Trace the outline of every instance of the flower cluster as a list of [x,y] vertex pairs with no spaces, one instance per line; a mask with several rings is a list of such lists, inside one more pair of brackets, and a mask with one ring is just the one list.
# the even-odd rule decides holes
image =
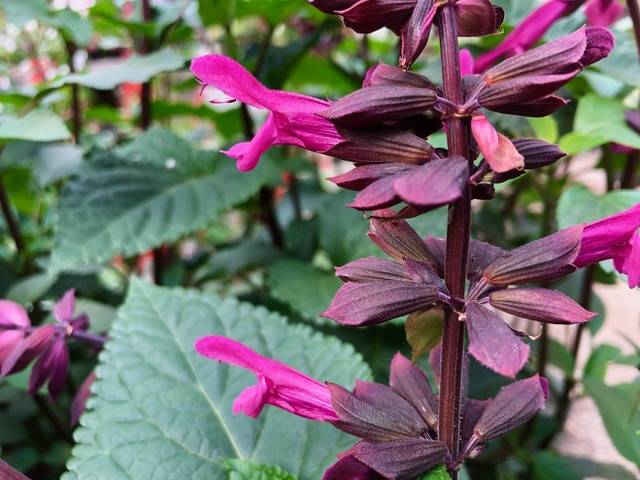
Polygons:
[[[23,371],[33,363],[28,385],[28,392],[34,396],[45,384],[52,398],[56,398],[63,392],[69,369],[69,354],[67,342],[71,338],[85,342],[95,348],[100,349],[104,342],[104,338],[88,332],[90,320],[86,314],[75,314],[76,304],[75,291],[70,288],[53,307],[54,323],[48,323],[34,328],[26,311],[20,304],[7,300],[0,300],[0,378]],[[84,410],[86,401],[89,395],[89,388],[95,377],[91,373],[79,390],[73,401],[71,410],[72,424],[76,423]]]
[[[547,381],[537,375],[504,387],[493,399],[483,400],[465,399],[462,422],[462,443],[464,447],[458,457],[452,458],[443,442],[438,440],[438,400],[424,372],[399,353],[394,356],[390,368],[389,386],[358,380],[353,392],[337,384],[320,382],[291,367],[263,356],[244,345],[225,337],[212,336],[199,339],[195,346],[198,353],[208,358],[247,369],[255,373],[257,384],[244,390],[234,401],[234,412],[256,417],[267,404],[311,420],[330,423],[335,427],[360,439],[352,448],[341,454],[339,460],[324,473],[323,480],[369,479],[410,479],[440,464],[447,463],[453,466],[461,464],[467,456],[476,455],[486,443],[522,425],[543,407],[548,392]],[[440,361],[436,351],[430,357],[434,374],[438,375]]]

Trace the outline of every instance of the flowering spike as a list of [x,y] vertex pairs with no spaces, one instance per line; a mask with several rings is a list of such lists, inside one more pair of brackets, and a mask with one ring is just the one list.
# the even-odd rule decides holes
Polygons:
[[408,259],[425,262],[433,266],[437,266],[438,262],[429,249],[411,226],[405,220],[390,220],[374,218],[370,222],[370,231],[369,236],[374,243],[383,251],[390,256],[398,260],[403,260]]
[[363,463],[356,459],[352,455],[348,454],[342,457],[324,473],[322,480],[386,480],[382,476]]
[[504,20],[505,12],[501,7],[494,6],[489,0],[457,0],[455,4],[456,15],[458,30],[458,35],[462,37],[471,37],[489,35],[494,34],[501,26]]
[[557,291],[539,288],[526,288],[524,289],[503,289],[492,292],[489,297],[491,305],[500,310],[520,317],[546,323],[567,324],[584,323],[598,314],[586,310],[572,299]]
[[501,319],[497,314],[480,304],[473,302],[466,305],[467,324],[469,339],[469,353],[482,364],[501,375],[512,378],[520,371],[528,359],[529,351],[529,346],[522,342]]
[[408,275],[403,265],[397,262],[396,262],[372,256],[355,260],[341,267],[336,267],[336,275],[342,280],[346,282],[368,282],[380,280],[387,280],[408,281]]
[[402,69],[398,67],[386,64],[378,64],[369,68],[366,73],[362,86],[364,87],[377,86],[406,86],[436,90],[436,85],[422,75]]
[[[528,170],[541,168],[552,164],[567,155],[560,150],[558,146],[536,139],[517,139],[512,142],[524,159],[524,169]],[[521,170],[515,170],[494,175],[494,182],[500,183],[517,177],[525,173]]]

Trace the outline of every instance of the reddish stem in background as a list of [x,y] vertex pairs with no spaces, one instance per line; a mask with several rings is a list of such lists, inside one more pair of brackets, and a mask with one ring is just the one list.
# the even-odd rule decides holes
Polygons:
[[[439,438],[446,444],[453,459],[457,458],[459,452],[463,362],[465,339],[465,326],[455,311],[447,310],[443,330],[439,413],[440,425]],[[462,197],[449,207],[449,217],[445,266],[445,280],[452,297],[464,298],[471,223],[471,199],[470,190],[467,186]],[[446,99],[455,104],[465,103],[460,72],[457,27],[454,10],[451,5],[447,5],[439,13],[439,33],[440,37],[444,95]],[[449,155],[457,155],[469,159],[470,126],[467,118],[450,117],[447,126],[447,138]],[[452,480],[457,480],[457,471],[452,471]]]

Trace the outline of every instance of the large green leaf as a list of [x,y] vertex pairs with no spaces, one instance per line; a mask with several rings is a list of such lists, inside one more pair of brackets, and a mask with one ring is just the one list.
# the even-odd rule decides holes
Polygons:
[[596,404],[611,440],[621,454],[636,464],[640,464],[640,385],[636,384],[611,386],[605,384],[596,378],[592,377],[585,377],[583,381],[587,395],[592,397]]
[[587,187],[579,185],[572,187],[564,192],[559,201],[557,211],[557,218],[560,229],[581,223],[591,222],[614,214],[629,208],[640,202],[640,192],[633,190],[620,190],[612,192],[599,196],[590,191]]
[[60,86],[66,84],[77,84],[96,89],[105,90],[110,90],[125,82],[140,83],[146,82],[158,74],[177,70],[183,67],[185,58],[178,52],[170,48],[166,48],[147,55],[134,55],[126,59],[111,63],[107,66],[93,66],[88,72],[72,74],[54,81],[53,86]]
[[308,421],[268,406],[257,419],[232,415],[232,400],[256,379],[251,373],[201,357],[193,349],[194,340],[202,336],[212,334],[229,336],[250,346],[265,355],[276,358],[316,378],[351,386],[355,378],[370,378],[370,370],[352,348],[301,325],[290,326],[282,317],[262,308],[192,291],[163,289],[134,278],[127,300],[110,332],[112,338],[101,355],[89,411],[83,416],[75,437],[78,443],[68,464],[69,471],[62,480],[105,480],[154,479],[227,480],[227,473],[222,463],[226,459],[237,459],[277,466],[303,480],[317,480],[335,459],[335,455],[353,443],[353,438],[324,423]]
[[249,198],[266,182],[277,181],[277,162],[267,162],[250,175],[237,172],[233,161],[216,153],[196,151],[189,143],[166,130],[154,129],[142,135],[129,145],[84,164],[78,175],[65,189],[60,203],[55,245],[50,268],[54,270],[77,267],[107,261],[116,254],[133,255],[164,243],[177,240],[181,236],[204,227],[218,216],[221,211]]
[[31,111],[22,117],[8,117],[0,118],[0,144],[7,140],[25,140],[41,142],[64,140],[70,138],[70,133],[62,119],[57,115],[50,111],[44,108],[38,108]]

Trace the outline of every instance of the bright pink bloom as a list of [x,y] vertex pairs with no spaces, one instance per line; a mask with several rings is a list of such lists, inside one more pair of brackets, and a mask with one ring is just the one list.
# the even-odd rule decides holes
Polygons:
[[494,172],[498,173],[502,173],[514,170],[521,170],[525,167],[524,158],[518,151],[514,145],[508,138],[497,131],[484,115],[477,113],[473,115],[471,122],[472,133],[480,151]]
[[257,384],[246,389],[234,400],[233,409],[235,414],[242,413],[255,418],[260,414],[265,405],[269,404],[299,416],[318,421],[337,421],[338,417],[332,406],[330,391],[327,386],[289,366],[261,355],[240,343],[222,336],[210,336],[199,339],[195,345],[196,351],[201,355],[229,364],[236,365],[254,372],[257,378]]
[[597,26],[608,27],[624,16],[625,12],[624,6],[617,0],[591,0],[587,3],[586,12],[587,19],[590,26]]
[[212,85],[234,99],[256,108],[270,110],[266,121],[251,141],[237,144],[224,153],[236,159],[238,170],[247,171],[254,169],[259,162],[261,155],[273,145],[294,145],[314,152],[325,153],[343,140],[332,123],[317,114],[330,106],[329,102],[298,94],[268,89],[239,63],[229,57],[218,55],[204,55],[193,60],[190,68],[198,80],[205,85]]
[[25,330],[31,326],[29,318],[25,309],[19,304],[6,300],[0,300],[0,366],[1,366],[16,344],[25,338]]
[[580,251],[574,263],[577,267],[584,267],[597,262],[612,259],[616,270],[628,276],[629,287],[634,288],[640,285],[640,237],[637,232],[640,227],[640,203],[633,207],[617,214],[589,224],[584,227]]

